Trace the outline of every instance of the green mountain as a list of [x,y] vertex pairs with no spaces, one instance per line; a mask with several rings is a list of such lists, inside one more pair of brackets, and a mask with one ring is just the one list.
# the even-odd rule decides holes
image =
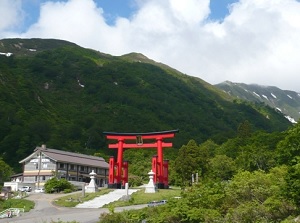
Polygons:
[[300,94],[294,91],[287,90],[283,90],[273,86],[265,86],[254,84],[249,85],[242,83],[235,83],[228,81],[226,81],[216,85],[215,86],[219,88],[225,92],[229,95],[237,98],[253,102],[262,103],[266,104],[280,112],[289,120],[294,123],[300,119]]
[[200,79],[183,74],[172,68],[149,59],[140,54],[133,53],[118,57],[87,49],[65,41],[48,39],[2,39],[0,45],[0,154],[8,164],[16,168],[19,160],[30,154],[37,145],[45,144],[50,148],[67,150],[90,154],[97,152],[108,155],[112,152],[107,147],[107,141],[102,133],[106,131],[125,132],[152,132],[179,129],[179,132],[173,140],[175,149],[193,139],[200,143],[212,138],[216,143],[221,143],[230,138],[235,136],[238,126],[246,120],[250,122],[253,130],[278,131],[287,129],[291,124],[288,120],[268,106],[248,103],[234,100],[224,92]]

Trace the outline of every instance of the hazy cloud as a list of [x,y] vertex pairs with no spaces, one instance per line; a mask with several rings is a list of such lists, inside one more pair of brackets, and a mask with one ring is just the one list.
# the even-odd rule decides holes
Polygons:
[[2,32],[8,30],[6,29],[12,30],[21,24],[24,17],[24,14],[21,8],[21,0],[13,0],[15,1],[7,0],[1,0],[0,3],[0,13],[1,17],[0,22],[0,31]]
[[228,80],[236,82],[253,83],[268,85],[274,85],[284,89],[300,91],[300,84],[297,80],[300,67],[298,60],[300,56],[300,3],[295,0],[242,0],[230,6],[230,14],[221,21],[212,21],[208,19],[210,13],[209,0],[190,0],[186,1],[178,0],[136,0],[137,10],[130,18],[117,18],[115,25],[108,25],[105,21],[103,10],[97,7],[93,0],[70,0],[66,2],[47,2],[41,6],[40,19],[24,33],[12,33],[13,29],[7,30],[22,22],[16,15],[20,10],[20,1],[10,0],[2,0],[0,4],[0,13],[5,12],[7,8],[12,13],[6,13],[8,19],[0,22],[0,37],[4,37],[4,31],[11,31],[11,36],[30,37],[57,38],[72,41],[84,47],[93,48],[103,52],[118,55],[133,52],[140,52],[152,59],[165,63],[189,75],[197,76],[206,81],[213,84]]

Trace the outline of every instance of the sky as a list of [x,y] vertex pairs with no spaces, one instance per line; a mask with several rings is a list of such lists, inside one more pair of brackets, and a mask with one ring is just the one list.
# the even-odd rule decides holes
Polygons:
[[109,54],[117,56],[133,52],[141,53],[151,59],[168,65],[188,75],[198,77],[211,84],[216,84],[227,80],[233,82],[271,86],[276,86],[284,90],[291,90],[300,92],[300,43],[300,0],[137,0],[0,0],[0,39],[7,38],[51,38],[67,40],[83,47],[97,50]]

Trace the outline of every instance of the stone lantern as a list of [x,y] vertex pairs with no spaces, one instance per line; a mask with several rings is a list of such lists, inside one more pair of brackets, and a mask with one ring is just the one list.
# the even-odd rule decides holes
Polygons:
[[86,192],[89,193],[95,192],[98,191],[98,187],[95,182],[95,176],[97,175],[94,171],[93,169],[91,173],[89,173],[91,179],[89,184],[86,189]]
[[148,172],[149,178],[149,182],[146,186],[145,189],[145,193],[154,193],[156,192],[155,187],[153,180],[153,177],[155,174],[151,169],[149,173]]

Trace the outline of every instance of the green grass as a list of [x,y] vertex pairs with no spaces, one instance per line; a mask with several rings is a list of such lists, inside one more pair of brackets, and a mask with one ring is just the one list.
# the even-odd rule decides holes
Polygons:
[[85,195],[83,198],[81,192],[61,197],[55,200],[53,203],[58,206],[67,207],[74,207],[78,204],[83,202],[91,200],[99,196],[109,193],[112,189],[101,189],[101,190],[95,193],[85,193]]
[[[145,193],[145,189],[140,189],[140,190],[132,194],[130,200],[126,201],[116,201],[104,206],[105,207],[111,208],[125,206],[141,204],[146,204],[151,201],[169,200],[169,199],[180,196],[181,192],[180,188],[174,188],[170,189],[163,189],[159,190],[155,193]],[[94,193],[86,193],[84,198],[83,198],[81,193],[78,193],[65,196],[59,198],[53,202],[56,205],[66,207],[74,207],[78,204],[85,201],[91,200],[97,197],[108,193],[114,189],[102,189],[101,191]]]
[[31,201],[24,199],[7,199],[9,200],[1,201],[0,204],[0,211],[7,210],[5,209],[12,208],[24,208],[24,211],[27,212],[34,208],[35,204],[33,201]]
[[177,188],[174,188],[170,189],[163,189],[159,190],[155,193],[145,193],[145,191],[144,189],[140,189],[140,190],[132,194],[130,200],[126,201],[121,201],[121,200],[110,203],[104,206],[105,207],[111,208],[125,206],[141,204],[146,204],[151,201],[169,200],[169,199],[180,196],[181,192],[181,189]]

